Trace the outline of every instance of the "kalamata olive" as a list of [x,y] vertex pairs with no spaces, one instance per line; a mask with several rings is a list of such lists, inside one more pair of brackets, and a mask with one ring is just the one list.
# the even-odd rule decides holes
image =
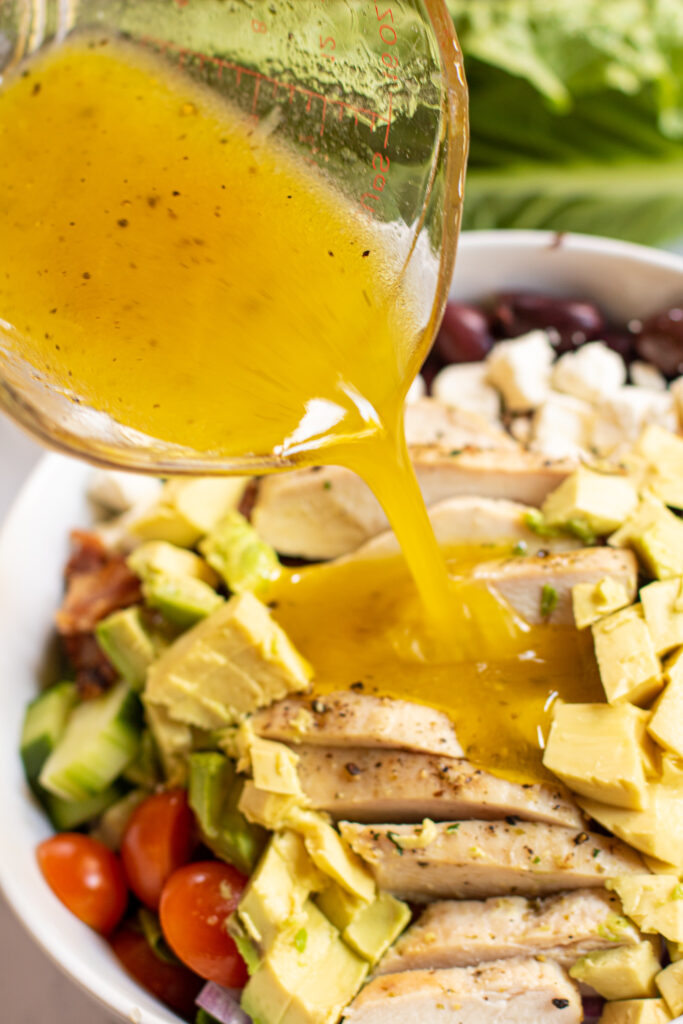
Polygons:
[[629,363],[635,358],[636,354],[635,348],[636,342],[636,336],[632,333],[625,329],[610,329],[601,333],[600,338],[609,348],[621,355],[625,362]]
[[606,329],[606,321],[598,307],[587,301],[560,298],[532,293],[520,292],[511,292],[498,295],[494,313],[495,319],[505,337],[516,337],[535,329],[546,329],[556,332],[558,353],[580,348],[586,341],[598,339]]
[[666,376],[670,378],[683,374],[683,306],[671,308],[651,317],[644,321],[636,340],[636,349],[640,358],[652,364]]
[[494,340],[490,332],[488,318],[481,310],[474,306],[451,301],[447,306],[439,333],[435,345],[435,350],[445,364],[477,362],[484,359],[493,346]]
[[427,394],[431,393],[432,382],[437,374],[443,367],[444,363],[437,352],[435,348],[433,348],[422,367],[420,372],[426,384]]

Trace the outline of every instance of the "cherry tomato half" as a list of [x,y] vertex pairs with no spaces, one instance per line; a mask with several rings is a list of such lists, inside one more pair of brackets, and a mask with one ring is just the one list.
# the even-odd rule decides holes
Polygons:
[[128,824],[122,841],[121,856],[130,888],[141,901],[154,911],[158,908],[164,885],[173,872],[186,863],[191,855],[193,846],[194,818],[188,805],[186,791],[177,789],[155,794],[145,800],[137,807]]
[[247,878],[230,865],[217,861],[191,863],[175,872],[164,887],[160,907],[160,920],[165,939],[178,958],[201,977],[228,988],[240,988],[245,985],[248,977],[245,964],[225,926],[227,919],[237,906],[247,883]]
[[110,943],[114,953],[127,971],[139,984],[184,1018],[193,1019],[196,1011],[195,1000],[204,982],[184,966],[165,963],[158,958],[150,947],[145,937],[129,925],[123,925],[111,938]]
[[100,842],[79,833],[62,833],[44,841],[37,847],[37,858],[40,869],[47,883],[55,894],[73,914],[100,934],[109,934],[121,920],[127,906],[127,888],[124,872],[119,858]]

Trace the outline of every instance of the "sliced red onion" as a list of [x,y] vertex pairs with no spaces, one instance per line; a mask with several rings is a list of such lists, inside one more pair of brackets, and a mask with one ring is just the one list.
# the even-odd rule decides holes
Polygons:
[[602,1013],[605,1001],[602,997],[596,996],[584,996],[582,1002],[583,1002],[584,1024],[593,1024],[598,1021]]
[[221,1024],[252,1024],[252,1018],[239,1006],[239,990],[229,990],[222,987],[213,982],[207,982],[200,992],[196,1000],[197,1005],[203,1009]]

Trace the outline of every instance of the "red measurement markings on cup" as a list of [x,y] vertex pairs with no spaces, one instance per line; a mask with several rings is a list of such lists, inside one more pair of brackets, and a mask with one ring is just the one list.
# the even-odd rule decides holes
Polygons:
[[[373,4],[378,25],[379,40],[388,48],[381,55],[384,77],[395,82],[399,81],[400,62],[398,56],[390,49],[398,43],[398,37],[394,22],[393,8]],[[388,155],[378,151],[372,155],[372,170],[376,172],[372,181],[372,187],[361,195],[361,205],[370,213],[377,215],[381,200],[381,196],[386,188],[391,161]],[[389,91],[387,121],[387,126],[383,149],[387,150],[392,116],[393,93]]]
[[[346,116],[352,117],[356,126],[361,122],[366,123],[373,133],[381,125],[386,125],[384,147],[388,144],[389,132],[391,124],[391,107],[386,115],[342,99],[309,89],[297,83],[288,83],[228,60],[188,49],[168,41],[152,37],[141,37],[140,42],[156,50],[163,55],[173,57],[182,69],[191,61],[196,63],[200,71],[209,66],[215,67],[219,81],[223,80],[226,72],[233,74],[235,83],[239,88],[245,80],[253,82],[251,115],[258,119],[258,104],[263,86],[272,88],[271,98],[275,99],[280,91],[287,94],[289,103],[293,102],[295,96],[303,97],[306,102],[305,109],[308,114],[316,114],[319,119],[317,131],[319,137],[324,136],[329,107],[336,108],[339,122]],[[267,26],[254,20],[251,28],[258,33],[267,32]]]

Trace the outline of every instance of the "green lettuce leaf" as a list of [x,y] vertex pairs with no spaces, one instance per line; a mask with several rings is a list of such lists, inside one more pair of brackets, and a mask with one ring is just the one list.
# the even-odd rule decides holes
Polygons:
[[650,243],[683,234],[683,4],[676,0],[448,0],[464,53],[471,95],[471,149],[465,208],[466,228],[532,227],[600,233]]

